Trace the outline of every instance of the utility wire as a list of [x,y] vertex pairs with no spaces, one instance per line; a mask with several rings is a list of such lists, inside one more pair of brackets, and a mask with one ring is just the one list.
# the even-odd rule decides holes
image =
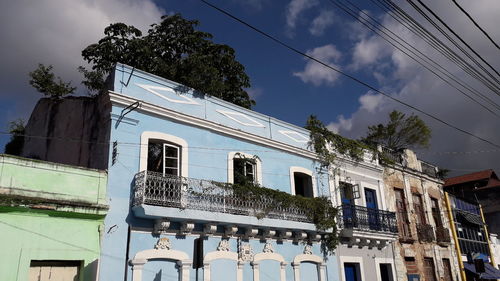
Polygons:
[[500,149],[500,145],[484,138],[476,135],[447,122],[439,118],[416,107],[398,99],[353,76],[338,69],[324,62],[309,55],[286,43],[267,33],[248,23],[224,10],[216,6],[205,0],[200,0],[201,2],[227,16],[240,23],[257,32],[265,37],[290,50],[313,61],[318,63],[323,66],[338,73],[343,75],[356,82],[386,97],[418,112],[436,121],[454,129],[472,137],[487,143]]
[[[453,84],[438,73],[439,72],[455,82],[475,95],[484,98],[489,105],[494,106],[497,110],[500,109],[500,105],[489,99],[462,81],[432,59],[411,45],[402,38],[390,30],[350,1],[346,0],[349,4],[355,8],[357,12],[363,14],[366,18],[358,17],[355,12],[340,1],[336,0],[328,0],[334,5],[341,9],[359,22],[378,35],[397,49],[438,77],[444,82],[458,91],[462,94],[494,115],[500,118],[498,114]],[[369,18],[373,22],[368,21]]]
[[[466,42],[445,22],[431,9],[420,0],[416,1],[435,18],[450,32],[457,38],[484,63],[499,76],[500,75],[495,68],[494,68],[478,53]],[[462,48],[457,44],[454,43],[457,47],[479,66],[481,69],[497,83],[500,83],[500,81],[488,71],[476,60]],[[412,0],[407,0],[422,16],[426,13],[418,7]],[[426,15],[425,17],[432,25],[436,26],[435,22]],[[439,29],[442,34],[450,38],[450,36],[444,34],[447,33],[441,30],[443,29]]]
[[500,47],[490,36],[472,17],[462,6],[460,6],[456,0],[452,0],[453,3],[466,15],[481,32],[487,37],[496,48],[500,50]]
[[[468,74],[483,84],[497,95],[500,95],[500,88],[491,81],[487,77],[449,47],[441,40],[434,35],[403,10],[400,7],[390,0],[370,0],[370,1],[389,14],[394,19],[413,33],[421,38],[433,48],[458,66]],[[446,37],[453,43],[458,44],[451,38]],[[439,25],[434,27],[439,30]],[[449,34],[445,33],[445,37]],[[428,15],[424,15],[425,18]]]

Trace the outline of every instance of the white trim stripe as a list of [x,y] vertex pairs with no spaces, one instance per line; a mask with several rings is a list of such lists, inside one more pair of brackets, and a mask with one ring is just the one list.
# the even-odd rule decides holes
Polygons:
[[[166,87],[148,85],[135,83],[135,85],[136,85],[144,89],[149,92],[150,92],[159,97],[173,103],[188,104],[194,105],[198,105],[200,104],[196,102],[190,98],[182,95],[177,94],[173,89]],[[176,95],[174,96],[178,97],[182,99],[174,99],[159,93],[159,92],[156,91],[164,91],[171,94]]]
[[[265,126],[257,121],[253,119],[242,113],[233,111],[220,110],[216,110],[216,111],[233,120],[243,125],[253,127],[258,127],[265,128]],[[246,122],[239,119],[236,117],[240,117],[249,121],[250,122]]]

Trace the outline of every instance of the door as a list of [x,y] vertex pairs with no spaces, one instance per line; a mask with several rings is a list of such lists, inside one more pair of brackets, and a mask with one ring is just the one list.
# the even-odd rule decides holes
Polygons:
[[80,261],[31,261],[28,280],[31,281],[79,281],[79,270],[81,263]]
[[367,211],[369,228],[375,230],[379,230],[380,228],[379,218],[378,213],[378,208],[376,192],[375,190],[367,188],[365,188],[365,196]]
[[357,221],[355,215],[355,209],[353,189],[353,185],[345,182],[340,182],[340,186],[342,205],[342,214],[344,226],[346,228],[353,228],[358,226]]
[[357,270],[358,264],[354,263],[344,263],[345,281],[361,281],[359,279]]
[[436,278],[435,271],[434,262],[432,258],[424,258],[424,273],[425,281],[437,281]]

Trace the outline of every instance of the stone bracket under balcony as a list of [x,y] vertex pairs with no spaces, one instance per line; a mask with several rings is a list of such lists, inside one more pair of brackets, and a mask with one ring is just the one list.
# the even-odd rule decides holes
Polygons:
[[352,229],[342,229],[340,233],[341,241],[342,243],[347,244],[348,247],[360,247],[358,248],[368,247],[369,249],[376,248],[380,250],[384,248],[389,242],[397,240],[397,233],[376,233],[364,231],[360,231]]

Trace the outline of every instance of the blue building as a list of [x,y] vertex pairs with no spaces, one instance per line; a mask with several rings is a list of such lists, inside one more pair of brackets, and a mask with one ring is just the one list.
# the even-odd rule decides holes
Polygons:
[[[395,214],[387,211],[382,175],[383,167],[370,157],[358,164],[340,156],[341,168],[328,170],[321,167],[314,152],[308,147],[309,134],[307,130],[194,91],[176,83],[118,63],[110,78],[109,91],[92,100],[76,97],[54,105],[42,99],[35,109],[27,126],[27,134],[46,138],[26,138],[23,155],[64,163],[108,170],[108,191],[109,208],[101,238],[102,246],[98,280],[164,281],[169,280],[239,281],[244,280],[395,281],[392,247],[388,247],[397,234]],[[249,183],[305,197],[327,197],[336,206],[342,206],[339,218],[341,244],[336,255],[326,255],[321,248],[321,239],[326,234],[318,231],[310,216],[304,209],[281,205],[269,198],[243,198],[226,184]],[[347,256],[342,260],[338,258],[338,253]],[[73,119],[66,116],[84,116]]]

